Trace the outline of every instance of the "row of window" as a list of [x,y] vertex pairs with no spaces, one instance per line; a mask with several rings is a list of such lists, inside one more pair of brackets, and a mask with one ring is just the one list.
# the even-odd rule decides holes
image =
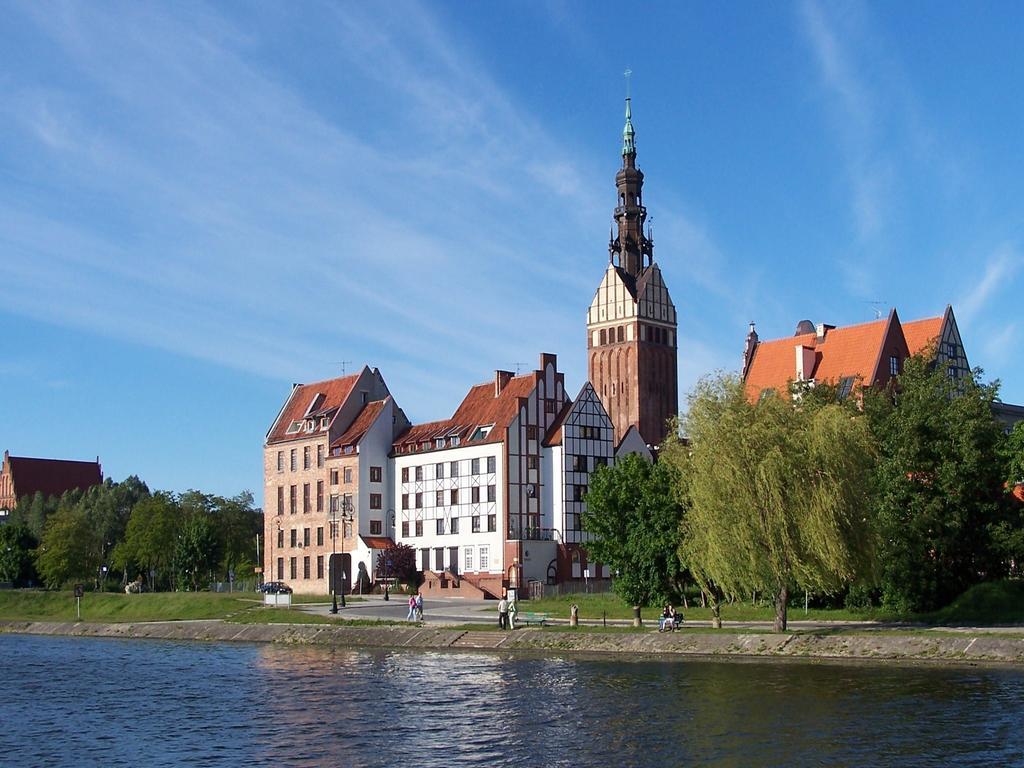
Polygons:
[[[336,512],[353,511],[351,494],[330,494],[330,512]],[[302,488],[302,513],[310,513],[313,509],[313,499],[311,499],[311,483],[303,483]],[[298,510],[298,485],[290,485],[289,489],[288,510],[290,514],[296,514]],[[323,481],[316,481],[315,511],[321,514],[324,510],[324,486]],[[283,515],[285,508],[285,486],[277,486],[277,515]],[[369,509],[378,510],[382,509],[382,493],[369,493]]]
[[[301,546],[306,547],[311,546],[313,528],[306,527],[301,529]],[[370,535],[382,535],[383,525],[382,520],[369,520]],[[300,528],[291,528],[289,532],[289,545],[293,548],[300,546],[299,541]],[[338,521],[329,521],[327,535],[330,540],[337,538],[338,530]],[[315,529],[316,546],[324,546],[324,527],[320,526]],[[277,532],[277,546],[283,549],[285,545],[285,530],[279,528]],[[353,530],[351,522],[345,522],[344,535],[346,539],[352,538]]]
[[[580,472],[588,472],[588,465],[587,456],[579,454],[570,454],[568,457],[571,471]],[[593,467],[602,466],[607,465],[608,461],[607,457],[599,457],[593,457]]]
[[[460,489],[456,488],[447,491],[437,490],[434,496],[434,507],[453,506],[459,504],[459,495]],[[406,510],[412,508],[419,509],[424,507],[424,493],[418,492],[413,494],[403,492],[401,502],[401,509]],[[481,503],[481,486],[473,486],[470,490],[470,503]],[[486,502],[496,502],[496,486],[492,484],[486,487]],[[448,493],[448,504],[445,504],[445,493]]]
[[[446,520],[438,517],[435,521],[435,535],[458,535],[460,528],[459,517],[453,517]],[[416,521],[403,521],[401,529],[403,538],[409,538],[412,530],[412,536],[417,537],[423,536],[424,526],[424,521],[418,520]],[[476,515],[470,517],[471,533],[479,533],[483,531],[482,524],[484,516]],[[487,532],[496,532],[496,514],[485,515]]]
[[[434,465],[434,479],[444,479],[447,467],[448,477],[454,478],[460,476],[460,461],[453,461],[449,462],[439,462]],[[404,484],[410,482],[410,475],[416,481],[424,481],[424,466],[420,465],[412,467],[403,467],[401,473],[401,479]],[[470,474],[475,476],[481,474],[481,458],[472,458],[470,462]],[[486,473],[493,475],[496,471],[496,457],[486,457]]]
[[[302,464],[302,469],[307,470],[312,468],[312,455],[310,446],[303,447]],[[298,449],[293,447],[290,451],[289,461],[290,471],[294,472],[298,470]],[[316,446],[316,466],[321,469],[324,465],[324,447],[321,443]],[[285,472],[285,452],[281,450],[277,452],[277,472]]]
[[[307,580],[311,578],[311,559],[308,555],[302,558],[302,579]],[[298,579],[298,558],[292,556],[289,560],[289,567],[290,579],[294,581]],[[324,556],[316,556],[316,579],[324,579]],[[284,558],[280,556],[277,560],[277,572],[276,576],[277,580],[282,580],[285,578],[284,573]]]

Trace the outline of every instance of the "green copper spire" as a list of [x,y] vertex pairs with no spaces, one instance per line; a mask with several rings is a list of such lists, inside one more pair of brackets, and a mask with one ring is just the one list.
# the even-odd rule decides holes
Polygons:
[[635,132],[631,120],[631,99],[627,96],[625,111],[625,124],[623,132],[623,140],[622,155],[636,154],[634,138]]

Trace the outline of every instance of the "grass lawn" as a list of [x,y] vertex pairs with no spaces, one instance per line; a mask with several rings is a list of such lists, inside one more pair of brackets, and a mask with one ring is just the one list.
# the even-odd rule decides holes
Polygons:
[[[83,621],[106,622],[150,621],[224,618],[234,613],[259,605],[254,594],[248,593],[223,594],[198,592],[200,593],[152,593],[129,595],[118,593],[86,593],[81,600],[81,615]],[[76,602],[71,591],[50,592],[31,590],[0,591],[0,619],[17,620],[73,621],[76,617]]]

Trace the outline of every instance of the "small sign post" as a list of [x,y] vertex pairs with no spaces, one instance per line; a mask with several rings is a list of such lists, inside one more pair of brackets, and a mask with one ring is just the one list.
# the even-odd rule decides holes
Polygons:
[[74,587],[74,594],[76,601],[76,612],[77,620],[81,621],[81,612],[80,608],[81,604],[81,599],[84,594],[84,586],[80,583],[76,583]]

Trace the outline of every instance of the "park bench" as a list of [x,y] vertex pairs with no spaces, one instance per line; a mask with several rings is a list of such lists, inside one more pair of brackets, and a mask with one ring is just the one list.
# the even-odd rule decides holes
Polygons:
[[534,624],[545,625],[550,616],[550,613],[534,612],[519,612],[516,618],[516,622],[527,625]]

